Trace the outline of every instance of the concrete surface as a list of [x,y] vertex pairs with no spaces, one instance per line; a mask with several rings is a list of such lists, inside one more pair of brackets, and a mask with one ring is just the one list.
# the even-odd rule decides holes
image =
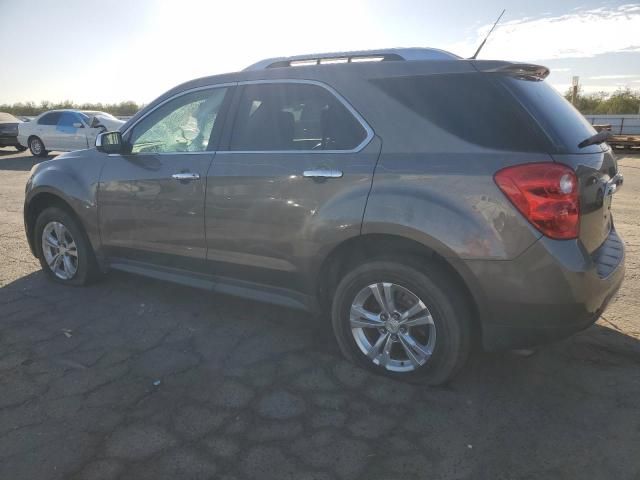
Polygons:
[[23,188],[34,158],[0,148],[0,419],[0,479],[278,479],[420,479],[433,478],[516,479],[539,478],[640,479],[640,214],[640,156],[620,161],[627,182],[614,201],[615,220],[628,246],[626,282],[615,301],[598,324],[566,341],[539,349],[531,358],[505,353],[475,355],[465,372],[448,387],[435,389],[401,384],[370,375],[340,359],[328,325],[296,312],[122,274],[112,274],[92,288],[66,288],[47,282],[28,250],[22,227]]

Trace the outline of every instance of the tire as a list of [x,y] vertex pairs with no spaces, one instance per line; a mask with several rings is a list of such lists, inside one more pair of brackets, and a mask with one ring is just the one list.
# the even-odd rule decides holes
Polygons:
[[[465,294],[441,267],[428,261],[420,271],[396,261],[382,260],[362,264],[344,276],[337,287],[332,304],[332,322],[335,335],[342,353],[351,361],[370,370],[399,380],[437,385],[443,384],[452,378],[466,362],[471,348],[471,328],[470,315]],[[389,284],[396,308],[390,309],[401,313],[416,305],[416,311],[405,319],[414,321],[417,325],[402,328],[402,317],[388,317],[385,323],[365,322],[369,325],[374,324],[377,328],[355,328],[351,318],[352,304],[359,305],[363,302],[360,312],[364,310],[373,318],[377,316],[379,322],[384,320],[380,305],[370,286]],[[388,358],[384,356],[384,351],[390,336],[391,344]],[[358,322],[364,321],[363,317],[356,314],[353,318]],[[411,340],[420,346],[420,350],[413,350]],[[363,351],[375,352],[370,359]],[[386,291],[383,287],[378,293],[384,295]]]
[[23,152],[27,150],[27,147],[25,147],[21,145],[15,145],[16,150],[19,152]]
[[36,136],[32,136],[29,140],[29,148],[33,156],[43,157],[47,156],[49,152],[45,148],[44,144],[40,138]]
[[[56,207],[49,207],[41,212],[37,218],[34,230],[34,242],[38,258],[43,270],[50,279],[62,284],[76,286],[86,285],[98,276],[99,271],[93,250],[83,228],[78,223],[73,216],[63,209]],[[58,256],[53,245],[57,242],[61,232],[64,239],[63,243],[66,247],[67,254],[62,256],[57,263],[53,263],[55,271],[49,263]],[[43,237],[45,232],[50,235],[48,246],[43,245]],[[75,245],[75,255],[73,255],[73,245]],[[64,256],[68,257],[68,263]],[[63,226],[62,230],[58,225]]]

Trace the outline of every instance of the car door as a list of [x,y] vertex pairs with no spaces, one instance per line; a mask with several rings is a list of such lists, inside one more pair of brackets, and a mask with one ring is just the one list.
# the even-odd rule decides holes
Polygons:
[[30,133],[40,138],[47,150],[58,150],[60,147],[56,133],[57,124],[62,112],[56,111],[46,113],[39,118],[34,125],[33,131]]
[[364,209],[381,144],[363,119],[335,92],[323,85],[312,81],[246,82],[238,88],[232,109],[235,115],[233,129],[212,163],[207,182],[206,210],[207,264],[210,273],[225,277],[234,277],[247,281],[281,287],[306,288],[298,280],[319,254],[342,240],[359,234]]
[[70,151],[88,148],[86,133],[87,129],[78,114],[74,112],[66,111],[62,112],[56,126],[55,137],[56,148],[65,151]]
[[214,145],[217,141],[223,118],[222,110],[231,86],[218,86],[193,90],[175,96],[156,107],[123,134],[127,153],[108,156],[104,164],[99,186],[99,218],[102,243],[108,256],[114,261],[124,260],[149,262],[154,264],[191,270],[201,268],[205,258],[204,211],[206,175],[214,154]]

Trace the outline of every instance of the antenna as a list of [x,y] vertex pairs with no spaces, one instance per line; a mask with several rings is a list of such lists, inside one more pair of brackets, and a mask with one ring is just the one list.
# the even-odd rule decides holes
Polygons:
[[481,50],[484,46],[487,40],[495,28],[506,11],[504,8],[502,12],[490,30],[487,35],[478,48],[475,53],[470,59],[476,59]]

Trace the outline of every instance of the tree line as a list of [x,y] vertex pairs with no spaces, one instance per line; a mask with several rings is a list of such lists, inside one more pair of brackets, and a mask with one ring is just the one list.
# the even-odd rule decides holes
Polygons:
[[[585,94],[579,88],[575,101],[575,106],[579,111],[585,115],[603,115],[610,114],[614,115],[629,114],[640,114],[640,90],[633,90],[629,88],[621,88],[612,93],[600,92]],[[565,98],[570,101],[572,100],[572,91],[570,87],[565,94]]]
[[61,109],[93,110],[106,112],[116,116],[132,116],[144,105],[131,101],[125,101],[117,103],[83,103],[79,104],[68,100],[56,103],[48,101],[43,101],[39,103],[31,102],[8,104],[0,104],[0,112],[5,112],[21,116],[36,116],[43,112],[50,110]]

